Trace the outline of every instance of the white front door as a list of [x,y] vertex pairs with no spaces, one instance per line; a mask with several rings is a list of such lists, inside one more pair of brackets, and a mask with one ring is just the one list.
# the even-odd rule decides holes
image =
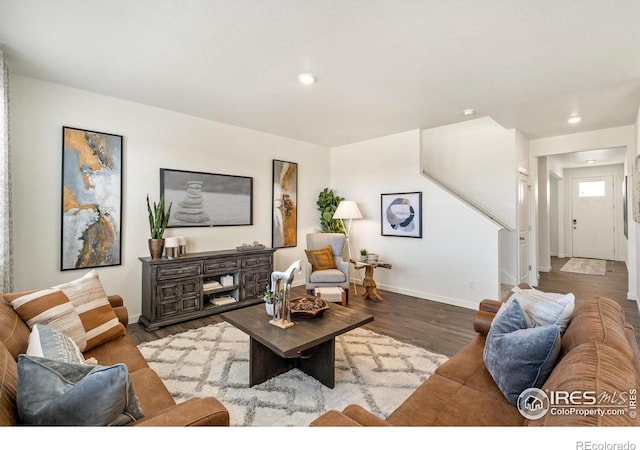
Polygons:
[[615,256],[614,209],[613,176],[601,176],[597,177],[573,178],[571,182],[572,195],[571,200],[572,215],[570,224],[572,235],[572,256],[579,257],[613,260]]
[[530,255],[529,251],[530,233],[530,193],[529,176],[519,172],[518,177],[518,230],[519,244],[518,248],[519,256],[519,283],[530,283]]

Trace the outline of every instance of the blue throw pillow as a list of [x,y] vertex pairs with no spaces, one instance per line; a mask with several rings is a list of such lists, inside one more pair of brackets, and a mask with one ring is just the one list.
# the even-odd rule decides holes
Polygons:
[[20,423],[25,425],[64,426],[90,426],[123,425],[144,417],[130,380],[127,368],[123,363],[110,366],[93,366],[74,364],[21,354],[18,360],[18,374],[17,407]]
[[503,312],[495,318],[487,336],[483,356],[485,366],[501,391],[510,403],[515,406],[519,395],[526,389],[534,387],[540,388],[544,383],[552,371],[560,352],[561,344],[561,326],[555,325],[535,326],[525,313],[517,299],[513,299]]

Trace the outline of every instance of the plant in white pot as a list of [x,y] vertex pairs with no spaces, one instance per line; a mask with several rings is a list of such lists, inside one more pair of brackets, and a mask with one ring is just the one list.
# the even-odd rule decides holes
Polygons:
[[279,294],[274,294],[270,289],[268,285],[264,293],[259,296],[265,303],[266,311],[269,316],[274,316],[274,304],[278,300],[284,295],[284,291],[282,289]]
[[151,206],[148,194],[147,195],[147,200],[148,216],[151,236],[148,241],[149,249],[152,258],[157,259],[161,258],[164,248],[164,240],[163,236],[169,220],[172,204],[170,203],[167,210],[165,212],[165,203],[164,194],[162,194],[158,203],[153,202],[153,209]]

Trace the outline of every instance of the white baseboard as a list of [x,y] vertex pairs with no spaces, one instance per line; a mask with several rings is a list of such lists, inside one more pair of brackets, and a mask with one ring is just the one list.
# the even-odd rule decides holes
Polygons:
[[631,301],[637,301],[638,299],[636,294],[634,293],[628,292],[627,295],[627,299]]
[[544,267],[540,267],[537,269],[541,272],[550,272],[552,270],[551,266],[546,266]]
[[439,296],[435,294],[396,287],[382,284],[378,284],[379,288],[387,291],[424,299],[461,307],[474,310],[478,309],[479,300],[476,302]]

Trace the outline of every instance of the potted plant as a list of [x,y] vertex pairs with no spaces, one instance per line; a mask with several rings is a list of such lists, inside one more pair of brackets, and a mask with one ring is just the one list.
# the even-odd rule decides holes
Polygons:
[[367,249],[361,249],[360,251],[360,255],[361,255],[360,259],[362,262],[366,262],[367,260],[367,256],[368,252]]
[[259,296],[265,303],[266,311],[269,316],[274,316],[274,303],[278,301],[284,293],[282,289],[279,294],[275,294],[270,290],[270,286],[267,286],[266,291]]
[[164,240],[163,236],[169,220],[172,204],[170,203],[168,208],[165,212],[165,203],[164,194],[162,194],[158,203],[153,202],[153,209],[151,206],[148,194],[147,195],[148,216],[151,236],[148,241],[149,249],[152,258],[157,259],[161,257],[164,249]]
[[346,233],[343,223],[337,219],[333,219],[333,216],[339,204],[344,199],[339,196],[331,189],[325,188],[319,193],[317,203],[317,210],[320,211],[320,221],[322,232],[327,233]]

